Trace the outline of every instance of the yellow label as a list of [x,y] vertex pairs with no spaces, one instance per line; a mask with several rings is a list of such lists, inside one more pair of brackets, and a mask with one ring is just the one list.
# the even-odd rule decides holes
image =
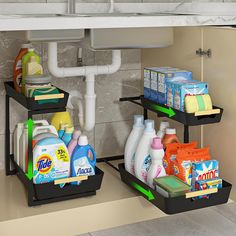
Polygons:
[[57,149],[56,154],[57,158],[60,162],[60,160],[64,162],[69,162],[69,156],[67,151],[64,146],[61,146]]

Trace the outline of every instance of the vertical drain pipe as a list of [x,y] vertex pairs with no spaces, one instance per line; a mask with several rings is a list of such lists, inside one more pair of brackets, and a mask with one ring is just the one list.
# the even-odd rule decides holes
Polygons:
[[57,42],[48,42],[48,68],[51,74],[56,77],[62,78],[67,77],[82,76],[86,76],[86,93],[84,97],[85,99],[85,110],[84,127],[82,127],[85,131],[89,131],[93,129],[95,125],[95,116],[96,105],[95,82],[95,76],[103,74],[112,74],[118,71],[121,65],[121,50],[112,50],[112,64],[108,65],[96,66],[70,67],[66,68],[58,67],[57,46]]

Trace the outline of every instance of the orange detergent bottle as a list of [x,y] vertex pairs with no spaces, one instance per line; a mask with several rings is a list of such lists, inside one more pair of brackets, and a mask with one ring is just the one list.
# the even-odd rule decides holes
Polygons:
[[167,144],[174,143],[179,143],[179,140],[176,134],[176,129],[172,128],[167,128],[166,131],[165,135],[162,141],[162,142],[164,146],[164,148],[165,148]]
[[22,59],[24,55],[28,52],[28,49],[32,46],[29,44],[23,44],[20,51],[15,60],[13,70],[13,77],[14,87],[16,91],[20,93],[21,92],[22,80]]

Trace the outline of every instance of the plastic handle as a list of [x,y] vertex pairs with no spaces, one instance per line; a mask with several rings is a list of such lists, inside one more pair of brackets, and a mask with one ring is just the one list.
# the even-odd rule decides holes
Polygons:
[[35,128],[33,132],[33,137],[34,137],[39,134],[42,133],[43,130],[45,130],[45,132],[49,131],[51,133],[55,134],[57,137],[58,135],[57,131],[55,127],[51,125],[45,125],[47,126],[43,126],[35,127]]
[[34,125],[42,125],[46,126],[49,125],[48,121],[46,120],[35,120],[34,123]]
[[191,192],[185,194],[186,199],[200,196],[210,194],[216,193],[218,192],[218,188],[213,188],[209,189],[203,190]]
[[35,102],[36,101],[43,100],[55,99],[59,99],[64,98],[64,93],[60,93],[58,94],[54,94],[42,95],[38,95],[34,97]]
[[94,167],[96,164],[96,153],[95,152],[92,148],[88,149],[92,152],[93,156],[93,160],[91,160],[91,163]]
[[89,179],[88,178],[88,176],[76,176],[78,177],[74,177],[59,179],[54,181],[54,185],[64,184],[74,182],[85,180]]

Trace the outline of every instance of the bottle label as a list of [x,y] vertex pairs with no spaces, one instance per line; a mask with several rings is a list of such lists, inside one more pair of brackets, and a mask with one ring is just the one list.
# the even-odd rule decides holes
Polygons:
[[16,77],[16,83],[20,88],[22,85],[22,72],[20,72]]
[[147,182],[147,173],[150,167],[151,163],[151,158],[149,154],[144,160],[143,164],[142,165],[141,172],[142,178],[144,182]]
[[155,178],[161,177],[166,175],[166,173],[164,167],[162,165],[158,165],[156,171],[156,173],[154,177]]
[[22,69],[22,60],[18,60],[16,64],[16,70]]
[[[94,169],[89,162],[87,156],[84,156],[78,159],[73,162],[73,166],[76,176],[86,176],[95,175],[95,173]],[[77,184],[80,184],[81,181],[78,181]]]
[[131,169],[131,174],[135,175],[135,170],[134,166],[135,160],[135,155],[134,153],[131,159],[131,166],[130,171]]
[[68,153],[63,146],[61,146],[57,149],[56,153],[57,159],[60,161],[65,162],[69,162],[69,157]]

